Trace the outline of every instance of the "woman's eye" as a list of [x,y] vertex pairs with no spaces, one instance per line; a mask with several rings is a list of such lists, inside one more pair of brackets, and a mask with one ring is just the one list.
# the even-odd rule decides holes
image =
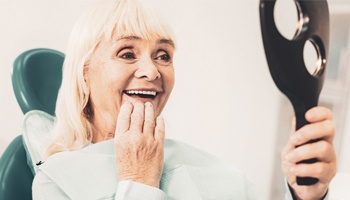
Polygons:
[[160,56],[159,57],[160,60],[169,61],[170,60],[170,56],[168,54],[164,54]]
[[123,54],[122,53],[121,58],[129,60],[134,59],[136,58],[134,54],[135,53],[129,52]]
[[170,55],[164,52],[162,52],[162,53],[158,55],[155,59],[157,61],[164,63],[169,63],[171,59],[171,57],[169,56]]

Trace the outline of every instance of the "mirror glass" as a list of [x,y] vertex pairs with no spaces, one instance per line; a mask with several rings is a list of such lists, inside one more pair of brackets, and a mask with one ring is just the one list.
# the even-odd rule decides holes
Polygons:
[[298,35],[301,29],[301,23],[299,22],[300,16],[299,16],[301,12],[300,11],[298,4],[293,0],[277,0],[275,4],[274,13],[274,18],[276,26],[278,30],[282,36],[289,40],[291,40],[297,35]]
[[304,63],[308,71],[311,75],[316,76],[321,69],[322,67],[322,59],[321,57],[319,48],[317,44],[311,39],[307,40],[304,46],[303,55],[304,59]]

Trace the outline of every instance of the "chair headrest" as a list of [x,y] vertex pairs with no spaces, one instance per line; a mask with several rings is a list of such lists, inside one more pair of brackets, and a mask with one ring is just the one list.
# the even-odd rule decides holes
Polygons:
[[53,115],[54,115],[58,91],[60,87],[62,79],[62,68],[64,60],[64,54],[55,50],[43,48],[39,48],[26,51],[19,55],[15,60],[12,75],[12,83],[15,95],[23,113],[25,113],[31,110],[41,110]]

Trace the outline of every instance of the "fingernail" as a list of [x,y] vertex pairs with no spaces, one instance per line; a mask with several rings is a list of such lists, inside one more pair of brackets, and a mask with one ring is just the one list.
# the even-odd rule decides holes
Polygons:
[[296,173],[297,172],[297,168],[294,166],[292,167],[290,167],[290,172],[292,173]]
[[158,120],[163,120],[163,116],[161,115],[160,114],[157,118],[157,120],[160,119]]
[[127,106],[132,105],[132,103],[128,101],[125,102],[121,105],[123,106]]
[[313,110],[310,110],[310,111],[306,113],[306,118],[310,119],[311,118],[315,118],[317,115],[317,111]]
[[293,143],[297,143],[301,141],[302,137],[301,139],[301,134],[299,133],[295,133],[295,134],[291,136],[291,140]]
[[134,99],[129,102],[134,105],[138,103],[142,103],[142,102],[138,100],[134,100]]
[[286,155],[285,159],[289,162],[291,162],[294,157],[295,156],[291,153],[290,153]]
[[146,102],[145,105],[145,106],[152,107],[152,104],[150,102]]

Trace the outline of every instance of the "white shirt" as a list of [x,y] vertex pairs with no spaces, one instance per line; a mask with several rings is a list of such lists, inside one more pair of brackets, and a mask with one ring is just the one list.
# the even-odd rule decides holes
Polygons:
[[[240,171],[231,168],[211,155],[185,144],[176,141],[166,140],[165,145],[164,166],[163,173],[160,185],[160,189],[143,184],[131,181],[117,181],[115,165],[115,157],[113,149],[113,141],[107,141],[96,144],[74,152],[70,152],[58,153],[48,159],[41,167],[35,176],[32,189],[33,193],[33,200],[41,200],[54,199],[61,200],[74,199],[129,200],[204,200],[208,199],[213,200],[251,200],[255,199],[253,186]],[[287,186],[286,191],[285,200],[293,200],[290,192]]]

